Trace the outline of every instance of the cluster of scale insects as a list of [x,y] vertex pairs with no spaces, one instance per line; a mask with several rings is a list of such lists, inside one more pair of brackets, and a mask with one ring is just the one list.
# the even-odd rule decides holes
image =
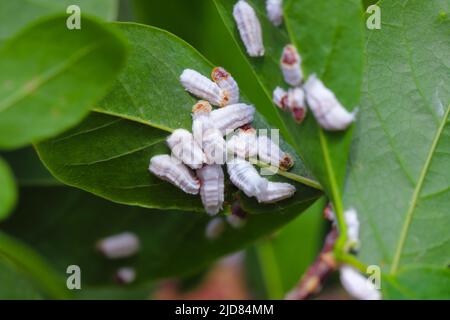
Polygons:
[[[211,71],[211,80],[193,69],[185,69],[180,76],[180,83],[189,93],[201,99],[192,107],[192,133],[184,129],[177,129],[167,139],[167,143],[173,155],[162,154],[151,157],[149,171],[160,178],[169,182],[189,194],[195,195],[200,194],[206,212],[210,215],[216,215],[223,209],[224,197],[224,173],[221,165],[226,163],[228,174],[232,183],[249,197],[255,197],[259,203],[273,203],[290,197],[297,191],[293,185],[286,183],[272,182],[261,176],[249,160],[257,158],[261,161],[283,170],[289,170],[294,164],[292,157],[265,135],[258,136],[255,129],[250,125],[253,120],[255,109],[251,104],[239,103],[240,94],[238,84],[224,68],[216,67]],[[332,131],[345,130],[355,119],[355,112],[350,113],[342,106],[332,91],[326,87],[315,74],[310,75],[305,83],[301,65],[301,58],[295,46],[288,43],[283,49],[280,60],[280,68],[285,81],[290,87],[287,91],[279,86],[273,92],[273,101],[280,109],[290,112],[297,123],[302,123],[307,113],[307,105],[322,129]],[[265,52],[261,24],[253,8],[244,0],[239,0],[234,6],[233,15],[242,41],[249,56],[255,58],[264,56]],[[100,240],[97,244],[97,249],[110,259],[124,258],[136,254],[140,246],[138,237],[129,231]],[[366,289],[365,279],[355,268],[345,265],[341,269],[341,280],[345,288],[354,296],[361,299],[380,299],[379,292],[372,288]],[[359,245],[359,223],[355,209],[350,209],[344,213],[348,228],[348,239],[355,250]],[[277,27],[283,23],[283,0],[266,0],[267,18]],[[208,238],[215,239],[224,231],[224,219],[216,218],[210,221],[206,227],[205,233]],[[238,205],[227,218],[228,224],[237,228],[243,226],[245,214]],[[134,281],[135,273],[134,268],[122,267],[116,273],[116,278],[119,282],[128,283]],[[329,219],[336,223],[334,213],[329,209]],[[229,137],[231,132],[231,139],[224,140],[224,136]]]

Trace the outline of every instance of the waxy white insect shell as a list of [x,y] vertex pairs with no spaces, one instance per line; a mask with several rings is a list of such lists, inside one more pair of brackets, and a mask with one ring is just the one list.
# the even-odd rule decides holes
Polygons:
[[207,164],[223,164],[226,162],[227,150],[227,146],[226,142],[223,137],[221,131],[215,128],[210,128],[205,131],[203,135],[203,144],[202,144]]
[[224,136],[228,131],[234,130],[244,125],[252,122],[255,111],[255,109],[252,105],[248,105],[243,103],[237,103],[239,104],[228,105],[227,107],[215,110],[210,113],[210,119],[215,128],[219,129]]
[[281,170],[285,171],[289,169],[294,165],[294,161],[291,155],[281,150],[281,148],[268,137],[265,135],[259,135],[258,138],[258,156],[261,161],[281,169]]
[[380,300],[381,296],[380,291],[376,289],[374,285],[355,269],[347,265],[345,265],[340,268],[340,279],[343,286],[348,293],[355,298],[361,300]]
[[137,253],[140,247],[140,242],[138,237],[134,233],[128,232],[124,232],[119,234],[113,235],[103,239],[99,240],[96,244],[96,249],[100,252],[105,256],[110,259],[114,259],[125,258],[133,255]]
[[212,108],[209,102],[204,100],[199,101],[193,106],[192,113],[193,122],[192,127],[192,132],[195,142],[201,147],[203,143],[203,135],[206,130],[212,127],[209,119],[209,115],[212,110]]
[[287,103],[290,110],[294,119],[297,123],[302,123],[306,115],[307,111],[305,98],[304,91],[300,88],[291,88],[288,92],[288,101]]
[[288,92],[286,92],[283,88],[279,87],[275,87],[277,88],[273,91],[273,101],[279,108],[283,110],[287,110],[288,108]]
[[249,197],[255,197],[259,194],[263,193],[267,190],[268,180],[261,177],[251,163],[239,158],[237,158],[227,162],[227,166],[228,172],[230,179],[235,186],[241,190]]
[[200,184],[198,180],[194,175],[191,170],[178,160],[175,159],[168,155],[159,155],[152,157],[150,162],[149,171],[156,175],[161,179],[167,181],[176,186],[185,192],[193,195],[198,194],[200,188]]
[[221,67],[217,67],[212,70],[211,77],[224,92],[229,104],[235,104],[239,102],[240,93],[239,92],[239,88],[237,83],[231,75],[231,74]]
[[176,129],[167,139],[167,143],[173,154],[185,164],[191,168],[196,169],[201,168],[203,164],[206,160],[205,156],[200,146],[195,142],[192,134],[188,131],[184,129]]
[[345,130],[355,119],[356,110],[351,113],[349,112],[341,105],[332,91],[325,87],[323,83],[313,74],[308,79],[304,86],[307,102],[315,117],[323,129],[332,131]]
[[196,96],[202,99],[209,101],[211,104],[222,107],[228,104],[228,98],[225,93],[216,83],[194,70],[190,69],[185,69],[180,77],[180,81],[183,86],[187,91]]
[[292,86],[296,86],[300,85],[303,79],[303,73],[301,69],[301,58],[297,51],[296,47],[292,45],[288,45],[284,47],[282,55],[280,61],[281,69],[285,80],[288,84]]
[[115,280],[120,284],[129,284],[135,281],[136,277],[136,273],[134,268],[128,267],[123,267],[119,269],[118,269],[115,275]]
[[269,20],[271,21],[273,25],[278,26],[282,25],[283,17],[283,1],[281,0],[267,0],[266,3],[266,9]]
[[206,211],[209,215],[216,215],[222,208],[223,203],[224,199],[224,174],[221,165],[206,165],[197,171],[197,175],[200,180],[201,184],[200,193],[203,205]]
[[235,5],[233,11],[233,15],[235,20],[242,40],[246,48],[248,55],[252,57],[260,57],[264,55],[265,51],[263,43],[262,31],[261,27],[260,22],[254,10],[247,2],[243,0],[239,0]]
[[227,143],[227,149],[229,153],[234,154],[241,158],[251,158],[256,156],[258,147],[257,142],[257,136],[256,129],[249,127],[244,127],[238,129],[236,134],[232,136],[230,140]]
[[257,198],[260,203],[272,203],[276,202],[292,197],[297,189],[293,185],[286,183],[277,182],[273,182],[269,181],[267,188],[265,192],[258,195]]
[[220,217],[216,217],[208,222],[205,229],[205,237],[210,240],[214,240],[220,237],[225,230],[226,225],[224,219]]

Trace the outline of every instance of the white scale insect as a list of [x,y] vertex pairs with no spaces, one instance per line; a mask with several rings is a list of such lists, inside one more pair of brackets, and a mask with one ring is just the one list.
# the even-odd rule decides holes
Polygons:
[[294,195],[296,189],[293,185],[286,183],[277,182],[273,182],[269,181],[267,186],[267,190],[263,193],[257,197],[258,201],[262,203],[272,203],[280,201],[289,198]]
[[267,0],[266,3],[266,9],[268,17],[272,24],[276,26],[280,26],[282,24],[283,18],[283,0]]
[[265,192],[267,188],[268,183],[267,179],[261,177],[251,163],[239,158],[237,158],[227,162],[227,168],[230,179],[234,185],[245,193],[249,197],[254,197]]
[[180,81],[183,86],[187,91],[196,96],[200,98],[208,101],[212,104],[221,107],[225,106],[229,103],[228,98],[226,91],[220,88],[216,83],[194,70],[190,69],[185,69],[180,77]]
[[99,240],[96,244],[96,249],[105,256],[110,259],[114,259],[125,258],[131,256],[135,254],[139,251],[140,246],[140,242],[138,237],[134,233],[130,232],[124,232]]
[[301,58],[294,45],[289,44],[284,47],[280,61],[281,68],[285,81],[290,85],[295,87],[300,85],[303,79],[303,73],[301,69]]
[[235,5],[233,9],[233,15],[235,20],[242,40],[246,48],[248,55],[252,57],[259,57],[264,56],[265,51],[263,42],[262,31],[261,27],[260,22],[254,10],[247,2],[243,0],[239,0]]
[[200,146],[195,142],[192,134],[188,131],[184,129],[176,129],[167,139],[167,143],[172,152],[174,156],[181,160],[186,165],[193,169],[197,169],[201,168],[203,164],[206,160],[206,158]]
[[342,285],[349,294],[354,297],[361,300],[380,300],[381,296],[380,291],[376,289],[375,285],[369,281],[361,274],[355,269],[347,265],[343,265],[340,269],[340,278]]
[[214,240],[218,238],[222,235],[225,230],[226,224],[225,225],[225,220],[221,217],[217,217],[209,221],[205,228],[205,237],[210,240]]
[[117,270],[115,276],[115,280],[120,284],[129,284],[135,281],[136,277],[136,272],[134,268],[130,267],[122,267]]
[[222,135],[222,132],[216,128],[212,127],[203,132],[203,141],[202,145],[206,158],[206,164],[225,164],[226,160],[227,152],[227,145]]
[[201,184],[200,190],[200,194],[204,207],[206,211],[209,215],[216,215],[222,208],[223,203],[224,199],[224,174],[221,166],[216,164],[214,165],[206,165],[202,168],[197,170],[197,175],[200,180]]
[[235,104],[239,102],[240,93],[239,92],[239,88],[237,83],[231,75],[231,74],[227,72],[223,67],[217,67],[212,70],[211,77],[216,84],[223,90],[224,90],[228,100],[228,104]]
[[287,110],[291,111],[293,117],[296,122],[299,123],[303,122],[307,112],[305,97],[304,91],[298,87],[289,89],[287,92],[283,89],[281,87],[277,87],[273,93],[273,101],[279,108],[283,110]]
[[167,181],[171,183],[179,188],[185,192],[192,195],[198,194],[200,187],[200,183],[191,170],[182,163],[168,155],[159,155],[152,157],[149,168],[150,172],[151,172],[163,180]]
[[322,128],[332,131],[337,131],[346,129],[355,119],[356,110],[353,112],[349,112],[341,105],[332,91],[325,87],[323,83],[313,74],[308,79],[304,86],[304,89],[306,93],[306,97],[308,104],[316,119],[318,121]]
[[212,107],[208,101],[200,100],[193,106],[192,111],[193,124],[192,125],[192,133],[195,140],[199,146],[203,146],[203,133],[212,126],[211,125],[209,119],[209,115],[212,110]]
[[258,138],[258,156],[261,161],[279,168],[285,171],[292,167],[294,163],[293,158],[287,153],[281,150],[280,147],[269,138],[265,135],[259,135]]
[[232,136],[230,140],[227,143],[227,149],[230,154],[235,154],[241,158],[251,158],[256,156],[258,151],[256,129],[251,127],[244,127],[238,129],[236,134]]
[[227,107],[215,110],[210,113],[210,120],[215,127],[221,131],[223,135],[227,134],[227,131],[231,131],[243,126],[244,125],[252,122],[255,111],[254,106],[241,103],[229,105]]

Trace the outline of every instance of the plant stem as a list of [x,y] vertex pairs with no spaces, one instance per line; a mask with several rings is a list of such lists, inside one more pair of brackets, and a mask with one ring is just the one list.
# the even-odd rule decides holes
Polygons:
[[323,187],[316,181],[309,178],[304,177],[290,172],[280,170],[277,168],[275,168],[266,163],[256,160],[254,163],[258,166],[262,168],[266,168],[278,175],[283,176],[289,179],[303,184],[311,187],[318,190],[323,191]]

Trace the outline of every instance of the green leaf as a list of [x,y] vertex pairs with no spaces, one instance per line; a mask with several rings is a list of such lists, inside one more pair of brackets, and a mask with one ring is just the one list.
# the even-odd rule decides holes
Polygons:
[[70,30],[66,28],[65,16],[55,16],[35,23],[24,29],[0,47],[0,148],[14,148],[55,135],[80,121],[86,114],[93,103],[103,96],[114,80],[124,62],[126,52],[123,39],[113,29],[84,16],[82,30]]
[[66,286],[64,279],[38,254],[29,247],[20,241],[10,236],[3,232],[0,232],[0,259],[5,259],[14,265],[14,267],[28,277],[28,279],[34,283],[36,287],[48,296],[57,299],[69,298],[71,296]]
[[[345,198],[346,205],[357,208],[361,222],[361,250],[358,256],[364,263],[380,265],[386,275],[396,276],[402,268],[424,264],[444,268],[449,265],[450,239],[449,233],[450,217],[449,213],[450,201],[450,127],[449,123],[450,101],[450,62],[449,11],[448,0],[436,1],[383,1],[379,3],[382,13],[381,30],[368,31],[366,69],[361,116],[356,129],[351,155],[349,178]],[[421,285],[414,293],[420,295],[419,290],[425,289]]]
[[41,299],[43,296],[31,281],[27,278],[18,270],[14,264],[0,256],[0,299],[4,300],[25,299]]
[[[274,211],[258,215],[249,215],[246,225],[240,229],[233,229],[228,223],[222,236],[213,241],[205,238],[205,228],[211,217],[190,212],[150,210],[136,207],[118,205],[82,191],[65,187],[47,187],[35,188],[28,187],[20,189],[23,199],[10,219],[0,225],[2,229],[30,244],[51,262],[59,273],[64,273],[68,265],[75,264],[82,269],[82,283],[87,288],[97,288],[114,285],[113,277],[118,267],[129,266],[136,268],[137,283],[146,283],[153,279],[186,274],[200,270],[221,256],[241,249],[263,235],[275,230],[295,218],[299,211],[305,210],[314,200],[305,201],[302,207],[285,214]],[[141,244],[140,252],[134,257],[110,261],[95,251],[95,244],[99,239],[125,231],[134,232],[139,237]]]
[[[127,37],[131,45],[131,55],[127,65],[119,77],[110,94],[95,108],[95,112],[76,128],[56,138],[37,145],[37,149],[43,162],[55,176],[65,183],[88,191],[116,202],[152,208],[197,211],[204,211],[199,196],[189,195],[149,173],[147,168],[151,157],[156,154],[169,153],[164,141],[171,131],[180,128],[191,130],[191,109],[197,100],[187,93],[179,82],[179,76],[185,68],[192,68],[208,75],[213,67],[210,63],[190,46],[178,38],[162,30],[136,24],[122,23],[117,25]],[[266,212],[274,209],[290,211],[302,206],[305,201],[318,198],[321,192],[296,182],[297,191],[295,197],[273,205],[261,207],[255,201],[244,198],[246,210],[253,212]],[[295,180],[302,182],[302,176],[310,176],[297,156],[295,168],[288,175]],[[269,128],[265,121],[257,114],[254,124],[256,128]],[[292,149],[283,142],[282,146],[293,154]]]
[[38,156],[32,146],[7,152],[0,152],[0,154],[8,163],[14,173],[16,179],[16,183],[20,186],[39,186],[60,185],[61,183],[53,177],[47,169],[43,165],[39,159]]
[[446,300],[450,299],[450,271],[447,267],[446,269],[427,266],[414,266],[416,267],[406,268],[401,270],[394,276],[388,276],[383,279],[382,285],[383,299],[413,299],[417,300],[422,299],[439,299]]
[[92,15],[101,18],[109,20],[114,20],[117,15],[118,4],[117,0],[31,0],[17,0],[13,1],[0,1],[0,19],[1,23],[0,34],[0,43],[14,34],[27,24],[37,19],[47,15],[58,14],[66,14],[66,19],[69,15],[66,12],[68,6],[73,5],[78,5],[81,10],[82,19],[84,19],[84,14]]
[[[325,132],[320,128],[311,113],[301,125],[297,125],[289,114],[280,111],[272,102],[272,93],[276,86],[283,86],[284,82],[279,65],[279,61],[283,47],[289,43],[294,43],[304,59],[302,65],[306,76],[314,72],[324,81],[325,85],[333,90],[340,101],[351,111],[358,104],[362,74],[363,35],[362,24],[361,0],[339,0],[335,1],[301,0],[287,2],[284,14],[285,27],[278,28],[273,26],[267,18],[265,11],[265,1],[247,1],[253,6],[261,22],[266,53],[263,58],[251,58],[246,56],[267,96],[268,104],[256,107],[275,125],[279,121],[275,118],[281,118],[285,126],[279,129],[288,134],[286,138],[300,154],[306,165],[323,186],[328,196],[333,200],[338,216],[343,212],[341,200],[352,128],[342,132]],[[241,48],[242,54],[246,54],[232,15],[234,0],[214,0],[224,22]]]
[[6,218],[15,205],[17,198],[17,194],[15,181],[11,171],[7,163],[0,157],[0,217],[0,221]]

